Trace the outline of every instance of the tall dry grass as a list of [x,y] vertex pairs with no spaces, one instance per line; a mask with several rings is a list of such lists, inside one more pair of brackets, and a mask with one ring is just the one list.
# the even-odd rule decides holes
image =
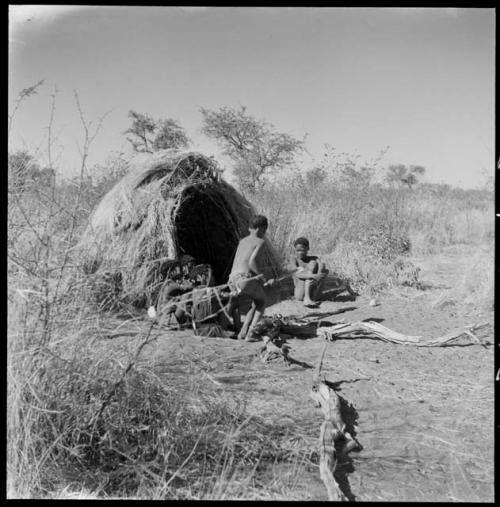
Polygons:
[[87,224],[88,216],[103,189],[94,187],[86,177],[72,183],[16,186],[9,189],[8,287],[7,482],[8,498],[75,498],[204,499],[249,498],[253,493],[253,476],[263,464],[284,462],[292,464],[312,452],[307,448],[300,451],[288,444],[293,435],[289,429],[248,417],[244,406],[221,398],[219,394],[198,379],[196,372],[188,372],[175,381],[160,375],[143,360],[144,349],[159,336],[152,325],[119,348],[102,339],[103,326],[114,324],[113,316],[96,310],[84,299],[85,285],[78,282],[82,266],[74,248]]
[[487,244],[476,247],[465,264],[461,273],[451,287],[441,292],[435,299],[433,303],[433,307],[442,308],[452,306],[457,310],[465,314],[490,314],[494,311],[494,297],[495,293],[494,272],[495,261],[493,244]]
[[[9,189],[8,282],[9,312],[8,316],[7,463],[8,494],[9,498],[50,498],[75,497],[162,499],[262,498],[262,487],[272,487],[259,471],[284,462],[292,467],[311,458],[311,448],[293,449],[294,429],[248,418],[244,408],[221,398],[193,374],[187,375],[184,384],[172,383],[140,361],[145,346],[156,338],[153,331],[146,330],[121,350],[98,339],[104,321],[112,319],[84,304],[74,276],[81,268],[73,249],[101,192],[83,178],[72,185],[68,183],[57,188],[29,185],[21,191]],[[394,274],[394,261],[409,248],[415,248],[414,237],[424,238],[417,248],[427,253],[455,241],[470,243],[490,241],[492,233],[487,200],[478,197],[464,207],[463,196],[450,192],[445,199],[428,189],[402,190],[397,196],[384,187],[367,185],[363,187],[306,186],[300,181],[290,181],[287,187],[268,187],[252,199],[260,211],[272,217],[269,235],[284,256],[296,235],[308,235],[315,251],[323,255],[334,270],[359,282],[364,290],[379,290]],[[491,290],[476,280],[489,278],[490,257],[475,259],[458,287],[470,301],[492,300]],[[442,240],[444,230],[454,231]],[[370,236],[382,229],[382,236]],[[430,241],[434,234],[441,242]],[[282,492],[273,497],[284,498]]]
[[[463,190],[444,185],[424,184],[409,188],[389,186],[376,181],[373,175],[363,176],[362,170],[350,172],[348,177],[324,174],[317,178],[297,172],[269,183],[249,198],[260,212],[270,217],[269,236],[284,258],[291,254],[294,239],[299,236],[309,237],[312,252],[321,255],[333,271],[348,278],[363,291],[378,292],[400,282],[407,283],[415,272],[416,266],[412,266],[408,256],[435,254],[452,245],[492,245],[494,236],[494,194],[487,190]],[[400,265],[405,264],[405,276],[401,276]]]

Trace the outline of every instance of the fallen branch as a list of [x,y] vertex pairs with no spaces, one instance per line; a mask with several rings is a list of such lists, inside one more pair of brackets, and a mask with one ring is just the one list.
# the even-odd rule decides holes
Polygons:
[[452,331],[444,336],[428,340],[421,336],[416,336],[406,335],[392,330],[376,322],[356,322],[354,323],[339,323],[332,326],[318,328],[317,334],[329,341],[355,333],[360,333],[367,334],[371,337],[379,338],[384,341],[404,345],[412,345],[422,347],[431,347],[448,345],[463,337],[468,337],[481,346],[486,347],[473,332],[489,324],[487,323],[471,326],[465,328]]
[[[313,384],[310,393],[310,397],[316,402],[318,407],[322,410],[324,416],[324,420],[321,426],[319,439],[320,451],[320,475],[328,493],[328,497],[330,501],[346,501],[347,499],[335,479],[334,474],[339,458],[347,453],[351,450],[359,446],[356,440],[346,430],[346,426],[342,418],[341,411],[341,404],[340,399],[336,392],[328,386],[325,380],[320,380],[321,368],[328,343],[327,341],[323,350],[316,370],[313,379]],[[342,442],[346,442],[342,446],[340,451],[339,448]]]

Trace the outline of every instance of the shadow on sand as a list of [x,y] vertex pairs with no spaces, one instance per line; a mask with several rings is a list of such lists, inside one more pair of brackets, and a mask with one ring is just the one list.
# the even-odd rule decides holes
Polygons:
[[[322,289],[318,297],[318,302],[327,301],[336,301],[340,302],[355,301],[358,294],[345,282],[333,276],[327,276],[323,282]],[[270,289],[266,290],[266,296],[268,301],[268,305],[272,305],[284,300],[293,299],[294,289],[293,279],[287,277],[278,284]]]

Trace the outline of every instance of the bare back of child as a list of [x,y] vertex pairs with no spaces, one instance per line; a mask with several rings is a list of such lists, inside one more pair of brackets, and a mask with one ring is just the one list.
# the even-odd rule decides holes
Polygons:
[[[246,316],[242,327],[238,335],[238,339],[252,340],[253,329],[261,318],[264,312],[266,304],[266,299],[263,284],[264,276],[257,265],[256,260],[257,255],[264,244],[264,237],[268,226],[267,217],[258,215],[251,220],[249,228],[249,235],[241,240],[238,245],[229,278],[229,284],[237,294],[247,296],[252,300],[252,305]],[[269,280],[266,284],[268,285],[272,284],[273,280]]]

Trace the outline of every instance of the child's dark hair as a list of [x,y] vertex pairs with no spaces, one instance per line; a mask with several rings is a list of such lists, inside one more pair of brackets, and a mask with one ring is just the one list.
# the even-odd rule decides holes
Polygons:
[[249,227],[253,229],[258,229],[262,228],[263,229],[267,229],[268,225],[268,221],[266,217],[262,215],[255,215],[250,221]]
[[161,264],[160,269],[161,276],[164,278],[177,279],[180,275],[175,271],[180,268],[180,264],[178,260],[168,259]]
[[300,244],[304,246],[305,248],[309,249],[309,241],[307,238],[303,237],[300,237],[295,240],[293,245],[294,247]]
[[180,257],[180,262],[181,266],[184,266],[190,263],[194,263],[196,262],[194,257],[188,254],[185,254]]

